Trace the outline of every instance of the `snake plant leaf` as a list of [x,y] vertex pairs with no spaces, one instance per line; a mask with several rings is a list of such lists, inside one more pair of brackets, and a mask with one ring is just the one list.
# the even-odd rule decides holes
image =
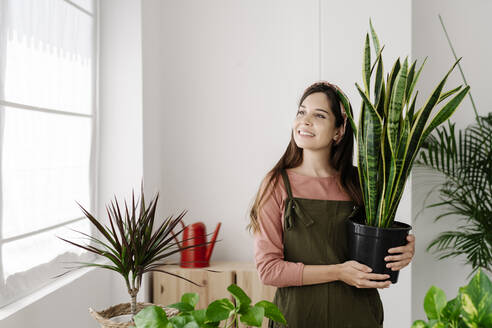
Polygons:
[[452,95],[460,90],[463,86],[461,85],[456,88],[442,94],[441,95],[439,99],[437,104],[441,103],[443,101]]
[[370,74],[372,76],[374,69],[378,63],[378,58],[381,57],[382,53],[383,50],[385,46],[383,45],[379,51],[380,52],[376,52],[376,59],[372,65],[371,67]]
[[388,113],[388,118],[389,120],[387,129],[387,133],[391,150],[393,154],[396,154],[397,141],[399,132],[400,125],[399,123],[403,107],[405,92],[407,76],[407,71],[408,61],[406,58],[402,67],[399,71],[395,81],[395,85],[392,92],[391,100]]
[[415,72],[416,60],[415,60],[410,67],[408,71],[406,87],[405,89],[404,104],[408,104],[411,94],[409,93],[411,84],[412,84],[414,78]]
[[376,32],[375,31],[373,26],[372,23],[371,18],[369,21],[370,25],[370,29],[373,43],[375,50],[376,53],[379,53],[381,48],[380,49],[380,44],[379,39]]
[[364,135],[364,128],[363,124],[365,119],[365,104],[366,103],[362,102],[361,107],[361,112],[359,117],[358,128],[357,140],[358,154],[358,172],[364,203],[365,204],[369,196],[367,192],[368,190],[366,186],[367,181],[366,156],[366,152],[365,147],[366,145],[364,141],[365,136]]
[[370,87],[371,65],[371,55],[370,50],[369,35],[367,32],[366,34],[364,51],[363,64],[363,80],[365,88],[365,92],[368,96],[369,95]]
[[351,110],[351,106],[349,101],[347,97],[341,92],[337,89],[336,88],[336,93],[339,98],[341,101],[350,124],[354,133],[355,138],[357,139],[357,128],[352,115]]
[[[379,185],[378,192],[379,198],[379,202],[376,215],[379,219],[384,217],[385,202],[384,204],[384,196],[386,192],[386,182],[388,178],[387,172],[390,165],[391,153],[386,151],[387,148],[389,148],[386,136],[386,132],[387,120],[384,120],[383,125],[381,139],[381,147],[379,163],[378,169]],[[384,85],[381,91],[384,92]]]
[[[375,97],[375,101],[376,107],[378,110],[379,115],[382,116],[384,111],[384,107],[380,106],[382,103],[381,99],[384,99],[384,87],[383,70],[382,51],[384,47],[384,45],[379,52],[377,56],[377,66],[375,82],[375,87],[374,91]],[[383,109],[379,111],[379,107],[382,107]]]
[[408,96],[410,97],[412,94],[415,86],[417,82],[423,68],[427,60],[427,57],[425,57],[423,62],[414,78],[413,78],[409,89],[407,93]]
[[422,133],[427,122],[429,116],[432,110],[436,104],[440,96],[441,92],[448,77],[453,70],[461,59],[462,58],[458,59],[445,76],[432,93],[424,106],[422,111],[419,111],[417,118],[412,127],[410,136],[409,141],[407,144],[406,154],[404,166],[404,170],[410,168],[418,146],[421,143]]
[[445,121],[449,119],[449,118],[455,111],[469,91],[471,86],[466,86],[463,90],[444,106],[433,118],[431,122],[422,134],[421,141],[426,139],[426,138],[434,129]]
[[365,204],[367,222],[373,222],[376,220],[376,216],[378,204],[377,182],[378,164],[378,159],[380,152],[380,141],[382,126],[382,120],[376,110],[358,84],[355,84],[364,102],[366,111],[366,118],[364,121],[364,131],[366,132],[364,136],[365,163],[364,167],[366,171],[367,180],[365,186],[367,189],[367,199]]
[[384,117],[388,117],[388,109],[390,105],[390,98],[392,94],[392,91],[396,77],[398,74],[401,67],[400,60],[400,58],[398,58],[394,65],[390,74],[387,79],[386,93],[384,111],[385,114]]
[[399,138],[403,138],[406,140],[407,133],[400,131],[404,130],[400,122],[402,117],[403,106],[407,77],[408,60],[406,58],[395,79],[395,85],[392,90],[393,94],[391,98],[391,102],[388,113],[388,121],[386,133],[388,137],[388,142],[391,153],[389,164],[389,172],[387,180],[385,182],[386,187],[384,195],[380,195],[384,200],[384,205],[380,210],[382,216],[381,220],[384,225],[391,219],[385,215],[390,211],[392,195],[395,189],[396,180],[400,173],[403,161],[402,162],[402,157],[397,157],[402,155],[402,151],[397,150]]
[[413,124],[414,120],[413,121],[415,107],[416,99],[418,95],[418,90],[417,90],[414,96],[410,106],[407,111],[406,116],[408,119],[410,123],[410,128]]
[[[380,94],[376,97],[376,109],[378,113],[381,118],[385,117],[384,108],[385,104],[384,103],[386,89],[384,80],[382,78],[382,73],[381,75],[381,86],[379,87],[380,91],[379,90]],[[384,123],[383,130],[384,134],[385,132],[387,123]],[[382,68],[382,63],[381,66]]]

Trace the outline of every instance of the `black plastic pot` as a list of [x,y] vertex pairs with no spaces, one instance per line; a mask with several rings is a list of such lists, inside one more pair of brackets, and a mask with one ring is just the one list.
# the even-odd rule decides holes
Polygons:
[[391,263],[384,260],[387,255],[396,255],[399,253],[388,253],[388,249],[396,247],[403,246],[407,244],[406,238],[412,228],[410,225],[402,222],[394,221],[392,228],[382,228],[365,225],[361,218],[351,217],[347,220],[347,226],[349,255],[349,259],[366,265],[372,268],[372,273],[386,274],[390,275],[389,280],[394,284],[398,279],[399,271],[392,271],[391,268],[386,268],[386,264]]

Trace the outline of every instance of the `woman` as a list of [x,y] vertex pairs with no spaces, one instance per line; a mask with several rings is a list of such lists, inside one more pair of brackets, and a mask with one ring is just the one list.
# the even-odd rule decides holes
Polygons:
[[[250,213],[251,221],[249,227],[255,234],[255,260],[260,279],[264,284],[278,287],[273,301],[285,316],[289,328],[316,327],[351,327],[364,328],[383,327],[383,308],[377,289],[390,287],[389,275],[371,273],[371,268],[355,261],[347,261],[348,255],[345,222],[355,205],[362,205],[362,197],[356,168],[353,164],[353,132],[336,92],[337,86],[323,81],[309,86],[300,99],[298,111],[292,126],[291,140],[283,156],[263,180]],[[414,236],[409,234],[407,245],[390,249],[388,253],[402,253],[397,255],[389,255],[385,259],[392,270],[400,270],[409,264],[414,254]],[[281,326],[269,320],[269,328]]]

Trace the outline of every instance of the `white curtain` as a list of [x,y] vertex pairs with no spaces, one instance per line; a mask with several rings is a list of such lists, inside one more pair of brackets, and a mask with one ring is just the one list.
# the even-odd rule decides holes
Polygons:
[[0,151],[1,167],[0,182],[1,186],[0,217],[0,307],[24,296],[52,281],[52,277],[63,272],[66,262],[80,260],[88,256],[80,250],[60,240],[55,236],[81,241],[79,236],[69,229],[90,233],[90,223],[82,217],[82,213],[76,201],[94,214],[92,197],[94,192],[93,174],[94,160],[95,89],[94,76],[95,16],[92,12],[92,1],[36,0],[0,0],[1,29],[0,34]]

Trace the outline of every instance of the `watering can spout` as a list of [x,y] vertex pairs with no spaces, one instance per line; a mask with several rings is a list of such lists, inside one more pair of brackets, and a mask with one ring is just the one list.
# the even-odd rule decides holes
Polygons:
[[207,264],[209,261],[211,256],[216,240],[217,236],[221,226],[221,223],[218,223],[215,230],[209,245],[207,246],[206,253],[206,258]]

